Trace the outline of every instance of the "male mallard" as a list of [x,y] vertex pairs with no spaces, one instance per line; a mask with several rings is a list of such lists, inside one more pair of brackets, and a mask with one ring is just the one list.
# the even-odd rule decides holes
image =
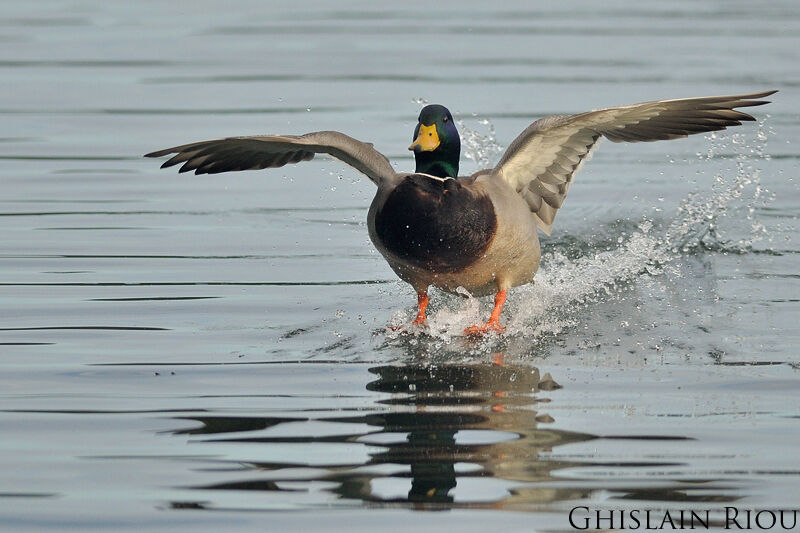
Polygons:
[[161,168],[183,163],[179,171],[206,174],[277,167],[312,159],[316,153],[327,153],[368,176],[379,187],[367,214],[370,239],[400,278],[412,285],[418,296],[418,313],[413,324],[424,324],[429,299],[426,291],[431,285],[452,293],[460,286],[477,296],[495,293],[494,308],[486,324],[466,328],[467,335],[505,329],[498,322],[509,288],[531,282],[541,260],[537,228],[549,235],[557,210],[561,207],[573,178],[602,135],[613,142],[635,142],[673,139],[727,128],[755,118],[734,108],[767,104],[761,99],[778,91],[751,94],[663,100],[597,110],[573,115],[555,115],[535,121],[513,141],[494,169],[485,169],[467,177],[458,177],[460,139],[450,111],[440,105],[428,105],[421,110],[411,146],[417,164],[415,173],[396,173],[386,157],[367,144],[335,131],[314,132],[298,136],[261,136],[235,137],[191,143],[150,153],[146,157],[158,157],[175,153]]

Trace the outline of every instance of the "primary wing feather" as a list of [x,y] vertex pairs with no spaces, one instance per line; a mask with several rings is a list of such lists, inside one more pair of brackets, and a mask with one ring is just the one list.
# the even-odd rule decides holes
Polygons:
[[750,94],[663,100],[597,110],[574,115],[557,115],[541,119],[533,123],[514,140],[491,173],[503,179],[525,199],[536,218],[537,225],[549,235],[557,211],[562,205],[574,176],[590,155],[600,138],[604,137],[614,142],[645,142],[681,138],[692,134],[721,130],[755,118],[734,108],[763,105],[769,102],[758,99],[771,95],[777,90]]
[[340,132],[324,131],[297,136],[266,136],[234,137],[197,142],[148,153],[145,157],[160,157],[171,154],[175,154],[162,165],[162,168],[182,164],[178,172],[193,171],[197,174],[212,174],[235,171],[282,167],[287,164],[310,160],[317,153],[328,154],[344,162],[366,175],[377,184],[394,177],[395,173],[387,158],[370,144],[361,142]]

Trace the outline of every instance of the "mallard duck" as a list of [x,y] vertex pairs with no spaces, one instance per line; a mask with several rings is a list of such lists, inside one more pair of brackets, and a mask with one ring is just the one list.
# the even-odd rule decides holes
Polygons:
[[692,134],[721,130],[755,118],[734,108],[767,104],[761,99],[778,91],[747,94],[663,100],[597,110],[573,115],[555,115],[535,121],[512,142],[495,168],[481,170],[469,176],[459,176],[460,140],[451,112],[442,105],[428,105],[421,110],[409,150],[413,151],[417,167],[413,173],[396,173],[388,159],[372,146],[336,131],[320,131],[297,136],[285,135],[234,137],[190,143],[149,153],[145,157],[159,157],[176,153],[161,168],[182,164],[179,171],[206,174],[279,167],[312,159],[316,153],[329,154],[369,177],[378,188],[367,214],[369,237],[397,275],[412,286],[418,296],[418,312],[412,324],[425,324],[430,285],[451,293],[462,287],[477,297],[494,294],[494,307],[487,322],[464,330],[468,335],[503,330],[499,320],[509,288],[532,282],[540,261],[539,230],[550,236],[556,213],[562,205],[574,177],[602,136],[613,142],[639,142],[681,138]]

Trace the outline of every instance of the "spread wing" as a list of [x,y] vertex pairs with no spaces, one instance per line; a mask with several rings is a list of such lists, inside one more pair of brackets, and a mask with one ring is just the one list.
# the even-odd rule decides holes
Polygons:
[[183,163],[178,172],[185,172],[194,170],[195,174],[214,174],[223,172],[282,167],[287,164],[311,160],[317,152],[328,154],[340,160],[366,175],[377,184],[394,177],[395,173],[387,158],[367,143],[363,143],[339,132],[331,131],[321,131],[298,136],[263,136],[235,137],[197,142],[148,153],[144,157],[160,157],[171,154],[176,154],[162,165],[162,169]]
[[492,172],[494,176],[502,178],[523,197],[536,217],[537,225],[549,235],[557,211],[563,203],[574,175],[588,158],[601,136],[615,142],[639,142],[681,138],[692,134],[715,131],[756,119],[734,108],[763,105],[769,102],[758,99],[774,94],[777,90],[750,94],[663,100],[597,110],[574,115],[558,115],[541,119],[533,123],[514,140]]

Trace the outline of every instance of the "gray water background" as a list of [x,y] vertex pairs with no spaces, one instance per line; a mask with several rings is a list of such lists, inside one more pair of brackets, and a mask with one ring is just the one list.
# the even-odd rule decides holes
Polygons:
[[[252,2],[41,2],[0,4],[0,531],[224,531],[315,529],[569,530],[566,512],[577,504],[606,509],[798,508],[800,407],[798,212],[800,5],[793,1],[482,3]],[[140,154],[167,146],[221,136],[337,129],[374,144],[402,170],[414,167],[407,150],[422,99],[445,104],[460,118],[474,157],[496,160],[495,143],[505,146],[536,117],[655,99],[776,89],[772,105],[752,109],[758,119],[725,135],[634,145],[603,144],[577,179],[548,239],[536,285],[513,291],[505,316],[510,331],[501,339],[472,342],[456,333],[489,312],[490,303],[433,293],[431,333],[399,336],[385,327],[412,318],[415,298],[370,246],[364,222],[374,186],[354,171],[324,158],[280,170],[196,177],[163,170]],[[465,159],[462,173],[480,167]]]

